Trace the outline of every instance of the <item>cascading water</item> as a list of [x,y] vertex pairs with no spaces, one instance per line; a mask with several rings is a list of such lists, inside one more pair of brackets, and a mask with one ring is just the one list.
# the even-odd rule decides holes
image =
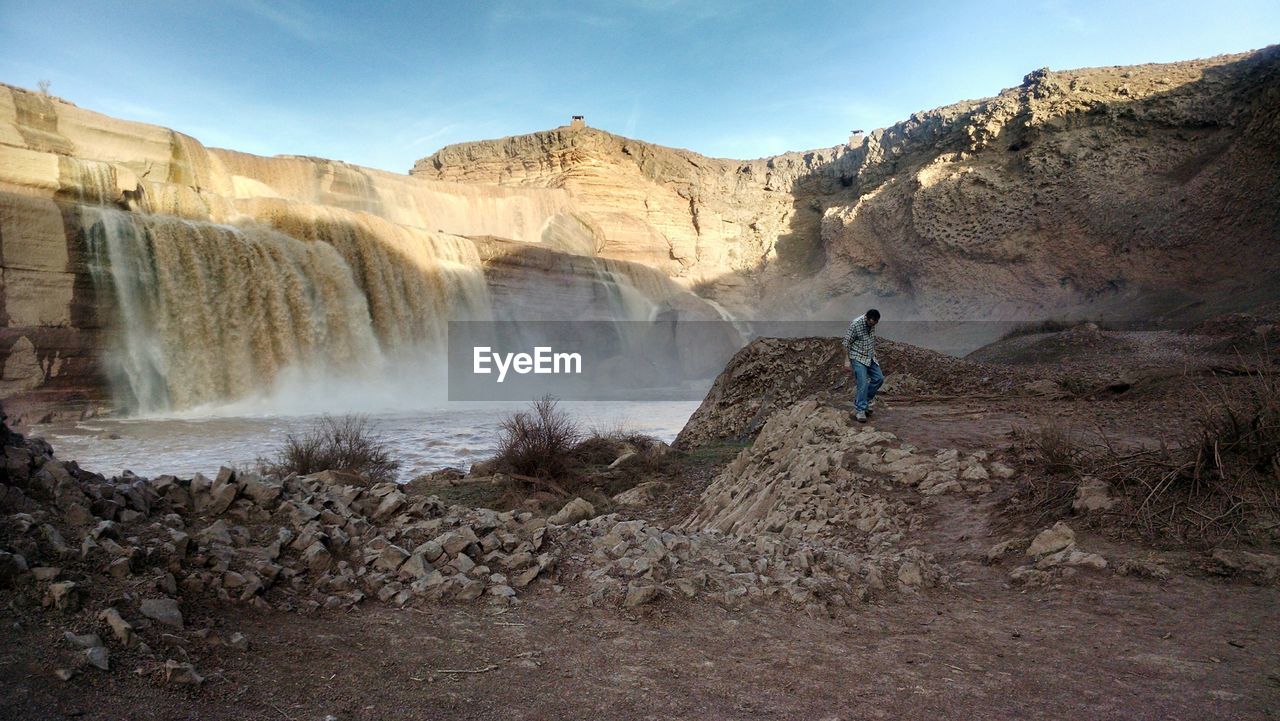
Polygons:
[[[82,210],[93,280],[101,292],[112,294],[118,320],[104,364],[119,407],[140,415],[290,415],[323,412],[413,410],[434,406],[443,399],[448,321],[494,319],[495,311],[477,245],[469,239],[394,223],[368,213],[270,198],[255,198],[226,205],[224,218],[254,218],[229,224],[87,206]],[[612,329],[601,335],[597,324],[583,338],[566,329],[566,341],[645,358],[674,337],[671,322],[688,309],[675,310],[674,302],[689,303],[692,296],[656,271],[604,259],[573,256],[567,289],[578,288],[571,305],[540,307],[566,319],[605,321]],[[523,339],[521,323],[510,332]],[[525,305],[510,306],[518,318]],[[672,379],[659,373],[654,382]]]
[[384,362],[366,302],[344,259],[327,243],[307,243],[262,227],[235,227],[188,221],[168,216],[148,216],[85,206],[82,211],[90,257],[90,272],[99,289],[111,288],[121,324],[106,366],[120,405],[144,415],[211,404],[262,392],[283,370],[300,368],[347,370],[378,373]]
[[632,284],[628,276],[605,267],[597,267],[595,280],[597,287],[603,291],[606,299],[609,317],[618,321],[652,321],[658,313],[658,307],[654,303]]

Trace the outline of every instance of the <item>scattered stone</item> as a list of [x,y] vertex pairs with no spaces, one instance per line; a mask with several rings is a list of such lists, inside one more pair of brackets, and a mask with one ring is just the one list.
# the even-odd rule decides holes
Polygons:
[[381,552],[373,564],[375,568],[394,574],[409,557],[409,552],[399,546],[388,544]]
[[149,598],[142,601],[140,611],[143,615],[164,625],[179,629],[184,628],[184,621],[176,600],[167,598]]
[[993,461],[987,465],[991,476],[1001,479],[1008,479],[1013,477],[1016,472],[1013,468],[999,461]]
[[56,567],[35,567],[30,570],[35,580],[39,582],[47,582],[52,581],[58,577],[61,573],[61,569]]
[[87,649],[99,647],[104,645],[100,637],[96,634],[89,634],[77,635],[69,631],[64,632],[64,639],[73,645],[83,649]]
[[635,486],[612,497],[613,502],[619,505],[643,506],[649,504],[660,494],[664,492],[669,488],[669,484],[659,481],[650,481]]
[[659,590],[656,586],[631,584],[628,588],[624,602],[624,606],[629,607],[634,607],[650,603],[657,599],[659,594]]
[[1101,570],[1106,568],[1108,564],[1105,558],[1097,554],[1083,552],[1073,547],[1068,547],[1040,559],[1036,564],[1036,569],[1045,570],[1057,566],[1083,566]]
[[548,518],[548,522],[557,525],[566,525],[590,518],[595,515],[594,506],[579,496],[571,501],[555,514]]
[[1025,539],[1019,538],[1014,538],[1003,541],[992,546],[986,553],[985,559],[988,564],[991,564],[1005,555],[1011,552],[1025,543]]
[[1116,501],[1109,494],[1110,487],[1105,481],[1092,477],[1086,477],[1078,484],[1076,497],[1073,502],[1073,509],[1077,512],[1085,512],[1107,510],[1113,507]]
[[46,603],[65,613],[72,613],[80,609],[83,597],[83,593],[78,584],[71,581],[66,581],[51,584],[46,598]]
[[1053,527],[1046,529],[1037,535],[1025,552],[1026,557],[1035,557],[1055,552],[1075,544],[1075,535],[1073,530],[1063,522],[1059,521]]
[[1221,570],[1227,573],[1242,573],[1255,576],[1264,582],[1273,582],[1280,578],[1280,556],[1264,553],[1221,548],[1213,551],[1212,559],[1220,565]]
[[168,659],[165,663],[165,682],[169,684],[182,685],[192,685],[197,686],[201,685],[203,681],[203,677],[198,674],[192,664],[188,663],[181,663],[173,659]]
[[137,642],[137,637],[132,627],[120,614],[115,608],[107,608],[99,614],[99,619],[107,623],[117,641],[126,648],[132,648]]
[[109,651],[103,646],[96,646],[85,650],[84,655],[86,663],[106,672],[110,670]]
[[613,469],[617,468],[633,460],[639,456],[636,451],[627,451],[618,456],[614,461],[609,464],[608,468]]
[[898,574],[899,581],[904,587],[915,588],[923,585],[923,578],[919,568],[915,563],[909,562],[903,564],[900,568]]
[[0,552],[0,588],[13,586],[21,576],[28,572],[28,567],[24,557],[18,554],[4,552]]

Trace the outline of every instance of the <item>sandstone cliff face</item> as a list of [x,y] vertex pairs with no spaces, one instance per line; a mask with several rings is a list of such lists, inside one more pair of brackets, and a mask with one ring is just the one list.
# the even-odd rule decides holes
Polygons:
[[987,101],[928,112],[867,141],[864,158],[854,166],[856,200],[831,204],[824,213],[820,242],[827,261],[811,288],[791,296],[806,304],[870,293],[891,298],[891,304],[925,315],[984,314],[988,317],[1041,317],[1073,311],[1130,319],[1187,307],[1204,314],[1210,306],[1253,305],[1275,295],[1280,211],[1280,48],[1254,54],[1183,63],[1029,74],[1022,85]]
[[[373,372],[400,357],[415,357],[442,344],[448,319],[535,316],[571,319],[590,312],[593,286],[608,280],[656,307],[705,318],[717,312],[681,287],[653,282],[653,270],[620,260],[602,270],[593,255],[604,237],[563,189],[467,185],[399,175],[316,158],[255,156],[205,147],[194,139],[168,129],[110,118],[37,93],[0,85],[0,359],[0,392],[10,416],[25,424],[65,412],[75,417],[102,408],[157,410],[197,406],[252,394],[285,370],[308,364]],[[477,249],[482,237],[535,249],[542,254],[536,281],[512,279],[511,264],[494,255],[488,265]],[[527,290],[516,299],[489,290],[513,282]]]
[[[376,363],[439,341],[448,317],[546,317],[547,308],[592,318],[615,300],[695,319],[716,318],[722,306],[740,318],[846,318],[872,301],[895,318],[1029,319],[1079,315],[1126,321],[1170,313],[1193,317],[1249,308],[1280,293],[1280,47],[1254,53],[1172,64],[1029,74],[1022,84],[993,98],[938,108],[835,148],[748,161],[713,159],[580,127],[449,147],[419,162],[408,177],[313,157],[266,158],[211,148],[172,130],[109,118],[36,93],[0,85],[0,392],[19,421],[33,418],[18,406],[77,401],[79,410],[122,403],[106,391],[128,386],[123,402],[201,403],[241,392],[303,359],[323,354],[341,366],[372,342]],[[236,359],[230,372],[210,374],[210,359]],[[245,285],[274,291],[234,297],[228,291]]]
[[1275,293],[1280,211],[1280,47],[1260,52],[1170,64],[1029,73],[1022,85],[990,98],[927,111],[845,146],[746,162],[712,159],[587,129],[568,129],[448,147],[416,163],[413,174],[441,179],[564,189],[603,231],[602,255],[640,260],[682,278],[746,316],[841,317],[870,299],[902,318],[1026,318],[1089,314],[1128,319],[1177,310],[1206,313],[1256,303]]
[[785,253],[787,235],[801,231],[816,235],[821,219],[816,207],[798,200],[799,195],[829,192],[839,183],[823,169],[848,150],[842,147],[750,161],[717,159],[617,136],[597,129],[565,127],[541,133],[447,147],[415,164],[411,175],[453,181],[565,190],[603,238],[598,250],[601,256],[640,262],[688,282],[711,281],[731,273],[756,271],[776,256],[781,242]]

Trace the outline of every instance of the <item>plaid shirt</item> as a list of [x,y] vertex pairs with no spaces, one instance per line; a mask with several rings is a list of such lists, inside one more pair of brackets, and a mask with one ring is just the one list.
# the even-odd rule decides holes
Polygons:
[[857,361],[868,367],[875,361],[874,349],[875,341],[875,335],[874,326],[868,324],[866,316],[864,315],[853,320],[843,338],[842,343],[851,360]]

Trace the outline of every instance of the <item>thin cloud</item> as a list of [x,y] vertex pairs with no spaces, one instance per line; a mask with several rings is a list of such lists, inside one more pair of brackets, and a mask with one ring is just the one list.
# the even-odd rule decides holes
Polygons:
[[416,138],[409,143],[407,147],[415,147],[429,142],[450,132],[460,126],[454,122],[443,126],[431,132]]
[[499,3],[494,5],[488,16],[491,22],[501,24],[524,22],[531,20],[552,21],[559,23],[572,23],[587,26],[596,29],[610,29],[622,27],[625,23],[624,19],[614,16],[609,16],[589,11],[551,5],[536,7],[524,4]]
[[234,3],[244,10],[266,20],[282,30],[302,40],[315,43],[323,39],[326,34],[321,28],[317,19],[307,8],[292,0],[275,0],[268,2],[261,0],[233,0]]

